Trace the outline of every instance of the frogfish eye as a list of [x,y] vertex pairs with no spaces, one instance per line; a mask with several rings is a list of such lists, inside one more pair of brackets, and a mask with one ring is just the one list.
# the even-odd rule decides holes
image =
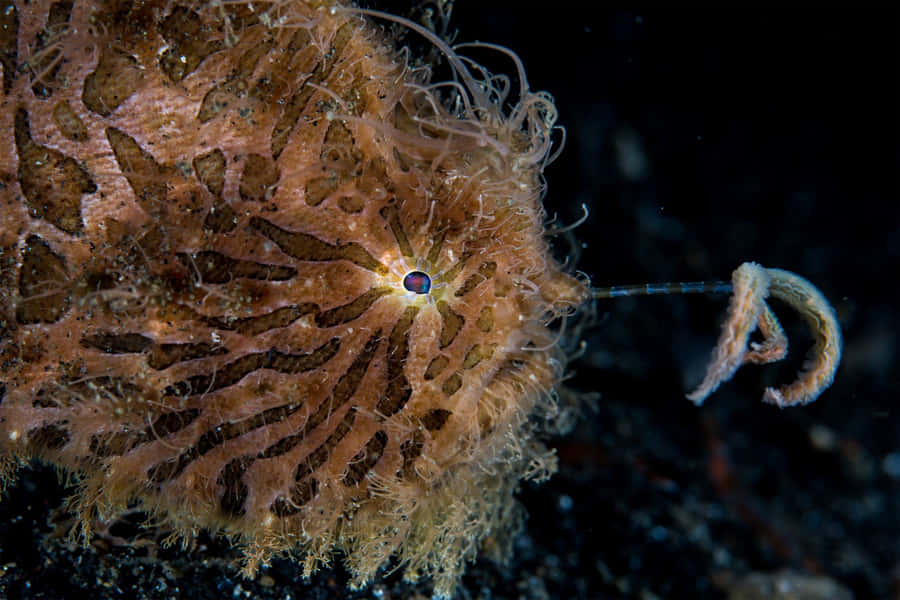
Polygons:
[[427,273],[419,271],[411,271],[404,277],[403,282],[404,288],[408,291],[418,294],[426,294],[430,291],[431,285],[431,280]]

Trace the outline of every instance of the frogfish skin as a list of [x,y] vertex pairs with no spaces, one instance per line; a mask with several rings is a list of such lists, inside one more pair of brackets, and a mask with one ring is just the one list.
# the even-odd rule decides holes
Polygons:
[[556,110],[548,96],[521,87],[513,105],[491,77],[448,52],[456,81],[432,82],[428,67],[408,58],[373,21],[351,7],[324,0],[207,3],[176,0],[14,0],[0,6],[0,477],[9,484],[19,467],[35,459],[57,466],[78,482],[71,504],[86,539],[94,524],[136,507],[184,539],[202,528],[230,537],[243,551],[242,573],[251,577],[275,554],[296,555],[306,576],[340,551],[357,587],[389,564],[401,564],[407,578],[432,577],[437,596],[451,596],[464,566],[491,535],[499,546],[521,517],[512,493],[522,479],[552,472],[554,459],[535,432],[558,413],[553,390],[566,364],[550,322],[577,309],[590,292],[550,256],[544,228],[541,173],[550,152]]

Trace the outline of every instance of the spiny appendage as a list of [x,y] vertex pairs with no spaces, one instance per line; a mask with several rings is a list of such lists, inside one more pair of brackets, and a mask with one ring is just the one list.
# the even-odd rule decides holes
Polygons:
[[[235,535],[247,546],[247,576],[276,552],[302,550],[307,575],[336,549],[344,551],[360,585],[393,555],[409,566],[407,576],[434,575],[438,594],[448,595],[481,541],[517,521],[512,492],[520,479],[553,469],[549,453],[536,439],[529,416],[553,416],[551,391],[565,362],[544,322],[581,302],[586,289],[558,270],[541,235],[539,160],[512,161],[510,152],[542,153],[515,127],[505,125],[503,141],[483,147],[483,135],[501,135],[484,123],[473,136],[472,123],[455,125],[421,80],[409,81],[379,37],[356,15],[318,11],[298,2],[284,29],[271,28],[245,5],[170,7],[168,13],[134,7],[131,15],[98,12],[87,30],[78,22],[67,28],[93,34],[91,64],[41,62],[40,89],[27,71],[4,68],[4,84],[17,110],[0,118],[10,142],[3,169],[17,175],[4,192],[18,239],[3,239],[2,316],[12,324],[0,354],[4,362],[0,432],[1,476],[8,477],[15,461],[37,457],[78,473],[82,479],[76,502],[85,533],[96,518],[109,518],[136,502],[185,537],[200,526]],[[54,24],[91,14],[65,5],[51,15]],[[220,40],[222,9],[241,35]],[[422,118],[439,126],[423,135]]]
[[[725,381],[731,378],[742,364],[751,363],[764,364],[782,359],[787,354],[787,340],[781,327],[766,301],[768,297],[779,299],[800,313],[815,336],[815,343],[806,366],[796,381],[780,388],[766,388],[762,401],[783,407],[812,402],[831,384],[840,361],[842,341],[840,328],[834,310],[822,294],[807,280],[793,273],[778,269],[766,269],[755,263],[744,263],[732,274],[733,293],[726,322],[703,381],[696,390],[686,396],[699,405]],[[748,343],[749,336],[758,326],[764,341]]]

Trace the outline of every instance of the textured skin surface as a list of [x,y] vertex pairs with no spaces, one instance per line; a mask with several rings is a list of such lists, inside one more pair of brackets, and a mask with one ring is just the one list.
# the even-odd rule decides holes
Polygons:
[[[525,95],[516,120],[475,97],[476,110],[449,112],[424,88],[428,74],[411,68],[370,24],[359,17],[316,2],[263,3],[264,13],[239,3],[227,7],[170,2],[37,2],[10,4],[0,18],[0,62],[3,68],[0,159],[2,226],[0,230],[0,456],[7,479],[22,462],[36,457],[76,474],[81,485],[73,501],[87,536],[93,523],[138,504],[185,538],[201,527],[231,535],[246,549],[245,574],[276,552],[298,550],[307,574],[341,548],[357,584],[368,580],[393,554],[407,564],[407,576],[433,575],[438,593],[450,594],[462,566],[489,533],[510,529],[518,517],[511,493],[519,479],[553,468],[529,418],[553,416],[552,390],[563,363],[546,322],[578,305],[586,291],[550,260],[543,234],[539,176],[547,153],[543,136],[553,123],[544,97]],[[414,269],[428,273],[433,285],[428,295],[407,292],[402,279]]]

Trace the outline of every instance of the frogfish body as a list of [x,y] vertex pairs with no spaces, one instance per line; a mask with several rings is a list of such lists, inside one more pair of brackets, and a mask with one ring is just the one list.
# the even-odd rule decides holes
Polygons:
[[513,108],[487,76],[450,57],[459,81],[435,86],[426,67],[411,64],[378,27],[358,13],[327,1],[235,2],[37,0],[8,2],[0,16],[0,215],[0,475],[9,482],[18,466],[37,458],[72,474],[79,484],[72,503],[87,537],[93,524],[137,506],[185,538],[202,528],[230,536],[245,550],[244,574],[251,575],[274,554],[293,552],[307,574],[340,550],[358,586],[394,558],[409,577],[432,576],[438,595],[451,595],[462,568],[489,535],[500,537],[519,517],[512,494],[519,480],[553,469],[552,456],[535,436],[536,422],[554,417],[553,389],[566,360],[548,323],[578,306],[589,292],[550,257],[544,233],[540,175],[548,154],[555,112],[548,97],[523,88]]

